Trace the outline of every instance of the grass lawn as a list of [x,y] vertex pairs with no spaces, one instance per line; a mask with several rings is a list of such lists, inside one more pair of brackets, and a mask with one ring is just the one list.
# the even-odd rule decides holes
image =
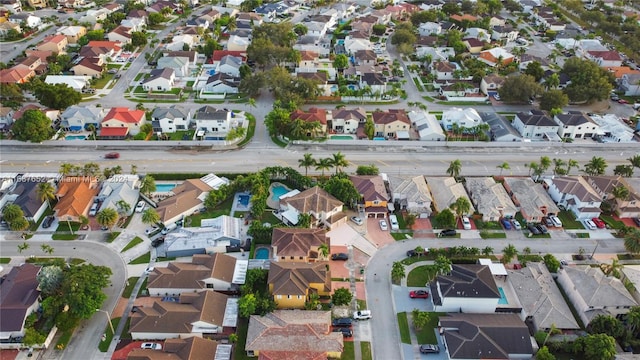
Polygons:
[[80,223],[75,222],[71,222],[61,221],[55,231],[58,232],[63,232],[78,231],[81,225]]
[[372,357],[371,346],[370,342],[362,342],[360,343],[361,347],[361,350],[362,360],[370,360],[374,359]]
[[403,265],[410,265],[414,263],[424,261],[431,260],[433,260],[429,258],[424,256],[417,256],[413,257],[408,257],[402,260],[401,261]]
[[138,81],[146,74],[144,73],[138,73],[134,79],[134,81]]
[[[169,140],[176,141],[184,141],[186,137],[190,140],[193,139],[195,132],[194,130],[183,130],[181,131],[177,131],[174,133],[165,133],[162,135],[167,136],[168,136]],[[151,138],[154,140],[158,140],[156,135],[155,135]]]
[[150,252],[146,252],[148,253],[142,255],[135,259],[131,260],[132,261],[128,264],[134,265],[135,264],[148,264],[150,261]]
[[0,260],[0,264],[8,264],[11,260],[11,258],[9,257],[1,257]]
[[577,238],[590,238],[590,234],[588,233],[576,233]]
[[584,227],[580,222],[576,220],[574,214],[569,211],[564,210],[566,211],[561,211],[558,215],[558,217],[561,221],[564,229],[584,229]]
[[402,312],[397,314],[397,316],[399,328],[401,338],[401,342],[407,344],[411,344],[410,333],[407,316],[407,312]]
[[245,349],[247,333],[248,329],[248,319],[244,318],[239,318],[237,326],[236,334],[238,335],[238,339],[236,343],[236,347],[234,353],[234,360],[241,360],[256,359],[255,357],[251,357],[247,356]]
[[139,94],[147,94],[147,90],[146,92],[142,87],[143,86],[137,86],[135,87],[133,92]]
[[493,222],[493,221],[489,222],[485,222],[480,219],[476,219],[472,221],[474,221],[476,225],[477,229],[486,230],[501,230],[503,229],[501,225],[497,222]]
[[264,222],[269,222],[273,226],[277,225],[282,224],[282,221],[276,217],[273,213],[274,212],[266,211],[268,212],[264,212],[261,218],[261,221]]
[[238,147],[242,147],[250,142],[252,138],[253,138],[255,133],[256,121],[254,116],[250,114],[246,113],[245,112],[245,117],[248,119],[249,123],[244,139],[238,143]]
[[231,196],[226,200],[220,204],[214,209],[189,216],[190,222],[190,227],[200,227],[202,219],[206,219],[215,218],[221,215],[230,215],[230,212],[233,200],[233,196]]
[[526,235],[530,238],[551,238],[550,234],[544,234],[534,235],[530,233],[528,234],[530,235]]
[[75,240],[77,239],[77,235],[73,234],[53,234],[52,236],[52,240]]
[[413,233],[409,232],[410,233],[396,233],[392,232],[391,235],[396,241],[405,240],[413,237]]
[[106,241],[109,243],[113,242],[120,234],[120,232],[112,232],[108,234]]
[[[102,352],[107,352],[110,344],[113,338],[113,334],[109,325],[110,324],[106,324],[106,327],[104,332],[105,336],[105,340],[100,342],[99,345],[99,350]],[[119,317],[117,318],[111,319],[111,323],[112,323],[114,329],[116,329],[118,325],[121,318]],[[105,316],[104,312],[103,314],[102,312],[101,316]]]
[[136,236],[136,237],[129,242],[120,252],[123,253],[128,250],[134,247],[143,242],[143,238],[142,240],[141,238]]
[[445,315],[445,313],[441,313],[431,312],[428,324],[422,329],[416,333],[417,340],[419,344],[437,344],[436,334],[434,330],[438,327],[439,317]]
[[434,278],[436,271],[433,266],[429,265],[425,265],[414,268],[408,275],[407,278],[407,286],[414,287],[422,287]]
[[134,287],[137,282],[139,278],[140,277],[131,277],[127,279],[128,284],[124,289],[122,295],[123,298],[128,298],[130,297]]
[[481,231],[480,234],[481,238],[484,239],[489,239],[506,238],[506,233],[502,232],[495,232]]
[[101,78],[97,79],[93,87],[97,89],[103,89],[106,85],[113,77],[114,76],[113,74],[105,73]]
[[65,332],[63,332],[58,341],[56,344],[56,349],[64,349],[70,341],[73,334],[73,329]]
[[341,358],[341,360],[350,360],[355,359],[355,357],[354,342],[350,341],[349,342],[345,341],[344,343],[344,347],[343,352]]
[[601,215],[600,217],[602,221],[603,221],[613,229],[620,229],[625,227],[625,224],[621,221],[615,220],[612,216],[606,215]]

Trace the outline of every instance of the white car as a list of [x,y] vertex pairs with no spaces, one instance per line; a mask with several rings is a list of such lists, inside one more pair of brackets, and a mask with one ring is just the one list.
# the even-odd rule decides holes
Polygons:
[[516,219],[512,219],[511,221],[513,225],[513,227],[517,230],[521,230],[522,228],[521,224]]
[[353,313],[353,319],[358,320],[364,320],[371,319],[371,311],[369,310],[360,310]]
[[555,227],[562,227],[563,224],[562,223],[558,217],[554,215],[549,216],[550,219],[553,223]]
[[381,230],[386,231],[388,230],[387,222],[384,220],[380,220],[379,223],[379,227],[380,225]]
[[140,200],[137,204],[135,208],[135,212],[140,213],[144,211],[146,203],[142,200]]
[[363,220],[359,217],[353,216],[349,219],[353,222],[358,225],[362,225],[363,224]]
[[147,349],[158,350],[162,350],[162,345],[158,343],[142,343],[141,345],[141,349]]
[[99,204],[94,202],[91,207],[89,212],[89,216],[96,216],[96,215],[98,211]]
[[586,219],[588,220],[584,220],[584,224],[587,229],[589,230],[593,230],[597,229],[597,226],[595,224],[592,220]]
[[148,235],[152,234],[160,230],[159,227],[155,226],[148,228],[145,230],[145,234]]
[[399,230],[399,224],[396,215],[390,215],[389,218],[390,223],[392,231],[393,230]]
[[467,216],[463,216],[462,219],[463,228],[466,230],[471,230],[471,224],[469,218]]

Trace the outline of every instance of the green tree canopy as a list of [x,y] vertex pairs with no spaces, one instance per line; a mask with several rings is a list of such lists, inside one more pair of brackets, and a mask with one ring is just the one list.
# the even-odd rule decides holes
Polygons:
[[455,227],[456,221],[455,215],[454,214],[449,208],[445,208],[437,214],[435,215],[434,219],[440,228],[451,228]]
[[52,125],[51,120],[44,115],[45,114],[38,110],[26,110],[21,118],[17,119],[11,130],[17,140],[24,141],[28,141],[36,143],[51,139],[54,132]]
[[508,76],[505,80],[502,87],[498,91],[501,98],[504,102],[519,103],[526,103],[530,98],[542,93],[542,86],[536,82],[535,78],[530,75],[523,74],[521,75]]
[[527,66],[524,72],[524,73],[533,77],[534,77],[535,81],[537,82],[541,80],[544,75],[544,70],[541,65],[538,61],[533,61],[526,65]]
[[352,302],[353,294],[346,288],[340,288],[335,290],[333,295],[332,296],[332,303],[337,306],[344,305],[348,305]]
[[322,188],[342,202],[346,205],[352,208],[357,204],[360,199],[360,195],[355,187],[351,181],[345,176],[334,176],[329,179],[322,184]]
[[378,175],[379,171],[378,167],[372,164],[368,165],[359,165],[356,170],[356,174],[359,175]]
[[613,75],[603,68],[599,67],[595,62],[577,57],[571,57],[564,62],[563,71],[570,78],[571,82],[564,90],[571,102],[592,102],[607,99],[613,87],[614,80]]
[[553,109],[561,109],[567,105],[569,101],[568,96],[561,90],[553,89],[542,93],[540,100],[540,109],[550,111]]
[[65,84],[54,84],[54,85],[43,83],[34,89],[34,94],[41,104],[47,107],[60,110],[63,110],[72,105],[78,104],[82,99],[81,94]]

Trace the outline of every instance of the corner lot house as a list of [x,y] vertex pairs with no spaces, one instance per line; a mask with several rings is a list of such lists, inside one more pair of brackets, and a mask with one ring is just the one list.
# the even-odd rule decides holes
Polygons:
[[599,133],[600,127],[587,115],[578,111],[570,111],[569,113],[563,114],[558,114],[554,116],[554,120],[559,126],[558,134],[561,138],[582,139],[592,138]]
[[578,220],[582,220],[591,219],[595,217],[599,217],[601,212],[600,207],[602,202],[602,198],[587,181],[583,176],[559,176],[551,179],[545,179],[550,197],[559,205],[572,212]]
[[161,69],[155,69],[150,72],[150,77],[142,81],[142,86],[145,91],[161,91],[166,92],[172,90],[175,84],[175,71],[171,68],[167,68]]
[[245,348],[248,356],[254,356],[260,359],[304,359],[311,360],[331,358],[340,358],[344,349],[342,333],[331,332],[331,311],[323,311],[281,310],[277,310],[264,316],[253,315],[250,317]]
[[520,134],[524,139],[537,140],[560,141],[560,139],[558,135],[559,125],[542,111],[533,110],[528,113],[517,113],[513,121],[513,126]]
[[39,284],[36,278],[41,266],[37,266],[27,263],[11,269],[2,282],[2,292],[0,292],[0,317],[3,319],[0,323],[0,340],[9,341],[12,339],[18,339],[24,336],[25,324],[26,317],[38,309],[40,291],[38,290]]
[[[586,178],[589,184],[602,198],[613,202],[615,211],[619,217],[640,217],[640,211],[640,184],[633,178],[625,178],[621,176],[588,176]],[[613,194],[614,189],[620,186],[623,186],[630,191],[626,199],[615,198]]]
[[[41,182],[33,181],[20,181],[15,184],[15,186],[2,200],[6,200],[20,207],[23,212],[25,217],[27,220],[37,222],[45,212],[48,206],[48,203],[40,198],[38,194],[38,187]],[[2,202],[0,205],[4,205]]]
[[321,296],[327,296],[331,294],[331,274],[326,261],[321,261],[312,263],[296,262],[271,262],[267,281],[270,293],[271,293],[278,309],[303,309],[306,302],[311,294],[315,293]]
[[232,349],[232,344],[222,344],[215,341],[194,336],[184,339],[168,339],[164,341],[162,350],[134,348],[128,355],[127,359],[147,359],[151,360],[160,358],[167,360],[189,360],[206,359],[210,358],[218,360],[229,360]]
[[599,315],[608,315],[619,318],[628,312],[631,307],[638,306],[638,304],[620,280],[612,276],[606,276],[599,268],[595,268],[588,266],[569,266],[559,270],[557,280],[585,326],[589,324],[593,318]]
[[490,269],[488,265],[467,264],[463,265],[452,265],[452,269],[449,275],[440,275],[428,285],[434,307],[434,311],[443,312],[486,313],[493,313],[501,296]]

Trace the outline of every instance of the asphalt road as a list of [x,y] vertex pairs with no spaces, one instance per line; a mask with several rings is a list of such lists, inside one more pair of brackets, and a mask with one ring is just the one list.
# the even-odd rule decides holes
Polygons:
[[[69,258],[77,258],[84,259],[91,264],[99,266],[106,266],[112,269],[111,285],[104,289],[107,299],[101,308],[111,313],[115,307],[124,287],[127,277],[126,267],[119,254],[100,243],[89,241],[28,241],[30,248],[21,254],[17,251],[17,246],[22,241],[0,240],[0,253],[5,257],[47,256],[40,249],[40,244],[47,244],[53,246],[55,252],[50,256]],[[107,324],[106,315],[102,313],[96,315],[82,323],[61,355],[60,359],[94,359],[101,336]]]

